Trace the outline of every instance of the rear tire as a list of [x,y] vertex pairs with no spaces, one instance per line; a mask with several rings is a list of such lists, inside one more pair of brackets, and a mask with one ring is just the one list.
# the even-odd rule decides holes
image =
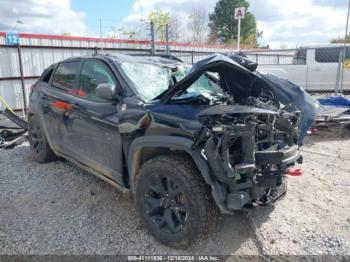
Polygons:
[[44,163],[52,161],[56,159],[57,158],[54,153],[51,149],[48,143],[44,132],[37,117],[33,116],[29,119],[28,124],[28,129],[29,141],[31,152],[35,160],[40,163]]
[[210,190],[199,174],[192,161],[187,160],[185,157],[174,154],[161,156],[152,159],[144,164],[141,169],[136,184],[136,208],[143,223],[151,235],[160,242],[169,246],[177,248],[186,248],[196,238],[205,236],[215,223],[218,216],[218,210],[211,196]]

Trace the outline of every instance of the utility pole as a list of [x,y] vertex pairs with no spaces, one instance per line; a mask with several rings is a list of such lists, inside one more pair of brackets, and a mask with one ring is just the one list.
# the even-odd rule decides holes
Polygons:
[[335,91],[335,95],[338,96],[339,92],[339,88],[341,80],[342,69],[343,61],[342,63],[343,59],[343,51],[345,50],[341,49],[339,54],[337,70],[336,81]]
[[19,41],[17,47],[18,55],[19,65],[20,73],[20,77],[22,90],[23,104],[23,110],[24,116],[26,116],[27,110],[26,90],[25,85],[24,77],[23,66],[21,50],[20,43]]
[[151,54],[155,54],[155,33],[154,24],[151,20],[150,24],[151,30]]
[[350,15],[350,0],[349,0],[347,16],[346,25],[345,35],[344,40],[344,44],[342,57],[341,72],[341,87],[340,91],[341,93],[343,92],[344,78],[344,64],[346,56],[347,51],[346,48],[346,43],[348,36],[349,17]]
[[165,34],[166,32],[165,38],[166,36],[166,43],[165,50],[167,55],[171,54],[170,53],[169,40],[169,24],[166,24],[166,30]]
[[[17,39],[17,44],[16,42],[17,48],[18,58],[20,74],[21,87],[22,91],[23,105],[23,115],[26,116],[27,110],[26,90],[24,77],[24,73],[23,66],[21,49],[20,42],[20,35],[18,32],[17,35],[15,38],[12,37],[11,39]],[[15,25],[12,30],[13,31],[16,29],[19,24],[24,24],[21,20],[17,20]]]
[[100,33],[100,43],[101,51],[103,51],[103,44],[102,29],[102,20],[100,17],[99,21]]

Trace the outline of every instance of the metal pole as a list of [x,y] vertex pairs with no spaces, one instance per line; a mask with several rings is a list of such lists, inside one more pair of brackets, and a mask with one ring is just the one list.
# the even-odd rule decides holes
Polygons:
[[165,50],[167,55],[171,54],[170,53],[169,42],[169,24],[166,24],[166,30],[165,34],[166,32],[165,38],[166,36],[166,43]]
[[102,20],[100,17],[99,21],[100,31],[100,43],[101,51],[103,51],[103,44],[102,29]]
[[237,47],[237,52],[241,51],[240,50],[240,42],[241,28],[241,18],[239,18],[238,21],[238,32]]
[[344,78],[344,63],[346,56],[346,41],[348,37],[348,28],[349,24],[350,6],[350,0],[349,0],[347,16],[346,27],[344,41],[343,53],[341,67],[341,87],[340,91],[341,93],[343,92]]
[[20,44],[18,43],[17,47],[19,63],[20,75],[22,91],[23,103],[23,109],[24,115],[26,115],[27,109],[26,93],[25,86],[24,78],[23,67],[21,52]]
[[340,50],[338,61],[337,72],[336,78],[335,95],[338,95],[339,94],[340,78],[341,80],[342,68],[343,52],[343,50]]
[[151,28],[151,54],[155,54],[155,33],[154,28],[154,24],[151,20],[150,24]]

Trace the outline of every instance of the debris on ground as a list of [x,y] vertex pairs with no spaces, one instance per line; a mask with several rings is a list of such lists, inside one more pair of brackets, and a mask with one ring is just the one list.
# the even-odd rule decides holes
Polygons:
[[4,99],[0,95],[0,100],[2,104],[5,108],[4,110],[0,109],[0,116],[3,115],[9,120],[0,121],[0,148],[7,149],[11,149],[27,140],[27,135],[28,123],[24,120],[15,114],[15,113],[8,105]]
[[345,97],[341,96],[332,96],[325,98],[319,98],[318,100],[321,106],[321,108],[313,126],[314,128],[321,129],[342,130],[350,127],[350,100]]
[[343,96],[329,96],[331,97],[322,98],[318,98],[319,103],[323,106],[340,107],[344,107],[349,109],[350,107],[350,99],[347,98]]

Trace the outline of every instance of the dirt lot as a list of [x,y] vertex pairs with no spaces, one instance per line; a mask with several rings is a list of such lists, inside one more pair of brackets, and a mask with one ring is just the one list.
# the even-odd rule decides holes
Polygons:
[[273,206],[256,208],[233,216],[222,216],[217,227],[205,240],[198,241],[187,250],[179,250],[171,249],[158,243],[146,233],[136,215],[132,200],[125,197],[110,185],[64,161],[40,165],[31,160],[28,145],[5,151],[0,149],[0,254],[186,254],[250,254],[287,254],[291,255],[326,254],[350,255],[350,135],[334,139],[331,135],[307,137],[304,152],[303,177],[289,177],[289,187],[287,195]]

